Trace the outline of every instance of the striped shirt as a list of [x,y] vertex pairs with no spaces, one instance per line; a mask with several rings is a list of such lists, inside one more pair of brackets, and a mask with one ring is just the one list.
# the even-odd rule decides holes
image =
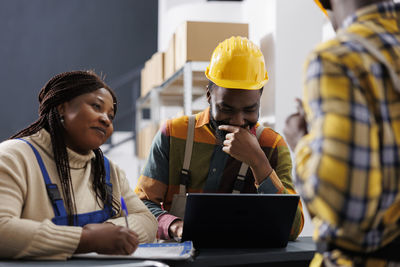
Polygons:
[[[172,218],[165,223],[159,219],[170,209],[173,195],[179,193],[180,175],[183,163],[188,123],[188,115],[167,121],[154,138],[148,159],[135,191],[159,220],[159,235],[167,239],[168,228]],[[222,151],[222,146],[217,144],[217,140],[209,124],[210,113],[208,108],[202,112],[196,115],[193,149],[190,165],[191,178],[187,187],[187,192],[198,192],[231,193],[240,168],[241,162]],[[257,187],[252,172],[248,169],[244,183],[242,193],[269,193],[296,194],[291,177],[292,167],[290,153],[284,139],[270,128],[265,128],[261,134],[259,141],[261,147],[270,162],[274,172]],[[295,239],[301,231],[304,222],[301,203],[299,203],[291,233],[290,239]],[[255,129],[260,125],[258,124],[250,130],[255,134]]]
[[[314,218],[315,226],[315,238],[319,241],[324,241],[347,250],[366,252],[373,251],[384,246],[400,235],[400,93],[395,91],[387,71],[383,65],[356,41],[340,41],[338,37],[322,44],[312,52],[305,65],[304,107],[310,132],[296,146],[296,185]],[[398,75],[400,74],[400,34],[398,25],[400,12],[400,5],[389,2],[383,2],[364,7],[345,20],[340,30],[361,36],[374,44],[385,57]],[[344,256],[328,252],[323,255],[339,265],[352,266],[353,258],[346,256],[349,261],[343,260]],[[338,264],[340,256],[343,262]]]

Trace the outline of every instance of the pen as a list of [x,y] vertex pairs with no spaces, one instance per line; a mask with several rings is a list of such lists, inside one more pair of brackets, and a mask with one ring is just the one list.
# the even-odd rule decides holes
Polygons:
[[124,200],[122,196],[121,197],[121,204],[123,213],[125,218],[126,226],[128,228],[129,228],[128,219],[127,220],[128,213],[126,205]]

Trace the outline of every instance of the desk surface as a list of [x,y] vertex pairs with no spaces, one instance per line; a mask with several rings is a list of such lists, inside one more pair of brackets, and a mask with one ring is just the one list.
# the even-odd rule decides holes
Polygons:
[[[198,250],[198,254],[193,261],[162,261],[171,266],[186,266],[191,267],[210,266],[261,266],[270,263],[274,263],[274,266],[289,266],[286,264],[290,263],[290,266],[307,266],[314,254],[316,248],[311,237],[299,237],[297,241],[289,242],[286,248],[281,248],[221,249],[202,249]],[[113,266],[117,267],[138,266],[143,266],[143,261],[122,259],[124,260],[106,259],[87,259],[73,258],[67,261],[0,261],[0,267],[5,266],[64,266]],[[157,266],[156,264],[152,265],[144,265],[147,266]]]

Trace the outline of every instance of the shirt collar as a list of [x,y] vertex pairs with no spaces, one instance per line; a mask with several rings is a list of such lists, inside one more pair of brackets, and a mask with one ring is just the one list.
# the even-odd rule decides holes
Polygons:
[[196,115],[196,123],[195,128],[199,128],[204,126],[205,125],[209,124],[210,120],[210,107],[207,107],[206,109]]
[[346,28],[348,27],[355,22],[358,22],[375,18],[380,18],[384,17],[389,18],[395,18],[397,17],[396,10],[400,10],[400,5],[398,2],[397,4],[391,1],[386,1],[388,2],[383,2],[376,4],[369,5],[358,10],[353,14],[349,16],[344,20],[342,24],[342,28]]

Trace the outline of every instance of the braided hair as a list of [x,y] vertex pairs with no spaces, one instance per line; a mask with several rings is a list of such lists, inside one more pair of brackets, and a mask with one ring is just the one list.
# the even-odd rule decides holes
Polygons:
[[[92,92],[102,88],[107,89],[112,96],[114,105],[114,112],[116,113],[117,107],[117,103],[115,94],[111,88],[97,75],[92,71],[73,71],[58,74],[49,80],[41,90],[39,94],[39,119],[28,127],[10,137],[10,139],[19,138],[31,135],[44,128],[49,132],[51,139],[52,147],[62,189],[62,192],[68,216],[68,221],[69,225],[73,225],[77,214],[75,199],[71,178],[69,162],[64,135],[65,130],[61,121],[61,118],[57,110],[57,106],[83,94]],[[103,154],[100,148],[94,149],[95,157],[93,164],[94,170],[94,176],[92,188],[96,194],[96,200],[99,205],[107,203],[119,214],[120,208],[119,202],[113,197],[111,192],[108,191],[106,186],[104,160]]]

